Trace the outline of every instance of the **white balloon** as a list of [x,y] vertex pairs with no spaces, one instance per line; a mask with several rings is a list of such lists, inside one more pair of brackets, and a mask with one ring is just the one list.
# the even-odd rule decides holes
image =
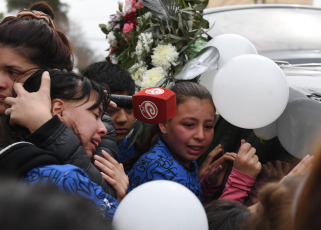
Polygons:
[[298,98],[288,103],[287,107],[283,113],[277,121],[277,129],[278,137],[282,146],[292,155],[296,157],[301,159],[307,154],[312,154],[315,147],[317,143],[321,137],[321,104],[314,100],[306,98]]
[[[264,140],[269,140],[277,136],[277,126],[276,124],[277,120],[264,127],[256,129],[253,130],[255,134],[259,139]],[[289,88],[289,96],[288,103],[298,98],[303,98],[307,99],[307,96],[303,93],[290,87]]]
[[268,140],[272,139],[277,136],[276,120],[270,124],[261,128],[254,129],[253,131],[254,133],[259,139],[264,140]]
[[213,46],[217,48],[220,54],[219,63],[219,68],[220,68],[225,64],[227,63],[234,57],[245,54],[258,54],[258,53],[254,45],[246,38],[240,35],[236,34],[222,34],[215,37],[209,41],[206,45],[206,47],[209,46]]
[[263,127],[269,125],[281,115],[287,104],[289,96],[289,87],[283,71],[271,60],[260,55],[250,54],[246,54],[235,57],[218,70],[213,82],[213,87],[212,94],[215,105],[222,117],[232,124],[239,127],[247,129],[254,129]]
[[184,186],[175,182],[164,180],[157,180],[142,184],[127,194],[118,207],[112,222],[112,224],[115,230],[129,230],[127,229],[140,230],[208,230],[208,220],[203,206],[194,193]]
[[213,69],[215,70],[208,71],[202,74],[199,79],[199,84],[203,85],[205,87],[211,92],[212,92],[213,81],[216,73],[217,71],[217,69]]

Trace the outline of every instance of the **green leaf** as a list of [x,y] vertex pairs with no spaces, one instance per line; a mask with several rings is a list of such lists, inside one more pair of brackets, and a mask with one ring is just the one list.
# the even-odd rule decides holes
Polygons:
[[106,34],[110,33],[109,32],[108,33],[107,28],[105,24],[99,24],[99,26],[102,32]]

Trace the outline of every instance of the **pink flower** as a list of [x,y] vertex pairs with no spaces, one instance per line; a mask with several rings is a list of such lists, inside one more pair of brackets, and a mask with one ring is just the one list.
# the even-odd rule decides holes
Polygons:
[[123,27],[123,33],[125,34],[129,32],[134,28],[134,24],[132,23],[125,23]]
[[141,2],[137,2],[135,6],[135,8],[139,9],[144,8],[143,4]]
[[136,9],[134,7],[134,6],[136,3],[136,1],[134,0],[125,0],[124,9],[123,7],[123,12],[126,13],[132,12],[134,11],[135,13]]

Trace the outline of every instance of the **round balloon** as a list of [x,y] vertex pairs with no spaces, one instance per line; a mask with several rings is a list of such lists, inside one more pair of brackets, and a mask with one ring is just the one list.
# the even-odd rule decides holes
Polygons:
[[246,38],[240,35],[236,34],[221,34],[210,40],[206,45],[207,46],[213,46],[217,48],[220,54],[219,63],[219,68],[220,68],[230,60],[234,57],[245,54],[258,54],[258,53],[254,45]]
[[260,139],[263,140],[269,140],[275,138],[277,136],[276,121],[275,121],[270,124],[261,128],[253,129],[254,134]]
[[306,98],[298,98],[290,102],[289,102],[284,112],[277,121],[277,131],[278,137],[282,146],[292,155],[296,157],[301,159],[308,154],[312,154],[316,144],[321,138],[321,104],[314,100]]
[[157,180],[142,184],[127,194],[118,207],[112,222],[113,229],[118,230],[138,229],[141,230],[196,230],[208,230],[208,223],[206,214],[202,204],[196,196],[186,187],[178,183],[165,180]]
[[217,71],[217,69],[213,69],[215,70],[208,71],[202,74],[199,79],[199,84],[203,85],[205,87],[211,92],[212,92],[213,81],[216,73]]
[[[277,129],[276,124],[277,120],[264,127],[256,129],[253,130],[255,134],[259,139],[264,140],[269,140],[277,136]],[[307,100],[307,96],[303,93],[290,87],[289,88],[289,96],[288,103],[298,98],[306,98]]]
[[232,124],[239,127],[247,129],[254,129],[263,127],[269,125],[281,115],[287,104],[289,96],[289,87],[283,71],[271,60],[260,55],[248,54],[244,54],[236,57],[219,69],[214,79],[213,83],[212,94],[215,105],[222,117]]

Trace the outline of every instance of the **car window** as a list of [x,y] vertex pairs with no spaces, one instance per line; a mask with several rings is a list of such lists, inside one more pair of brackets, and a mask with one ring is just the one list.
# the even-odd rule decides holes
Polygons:
[[208,32],[212,37],[224,33],[235,33],[243,36],[250,40],[255,46],[259,53],[282,51],[313,50],[321,50],[321,32],[320,28],[321,22],[321,9],[287,8],[267,8],[259,8],[232,10],[205,14],[205,18],[214,26]]

